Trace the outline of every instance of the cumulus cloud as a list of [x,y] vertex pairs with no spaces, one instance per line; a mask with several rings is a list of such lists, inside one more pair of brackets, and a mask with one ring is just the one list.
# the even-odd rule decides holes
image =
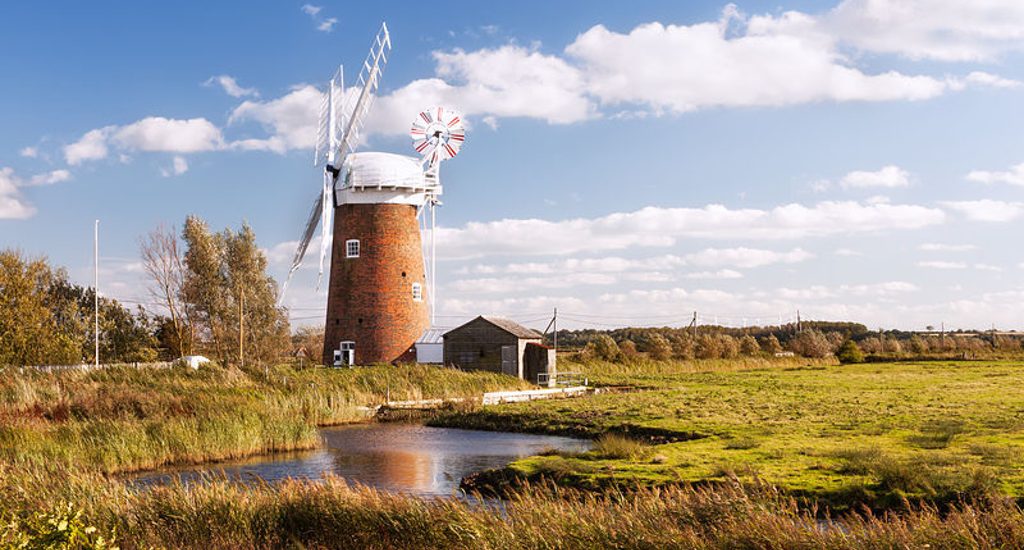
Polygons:
[[852,171],[845,175],[840,181],[840,186],[844,188],[871,188],[875,187],[890,188],[905,187],[910,185],[910,177],[908,172],[897,166],[892,165],[888,165],[877,171]]
[[743,274],[738,271],[730,269],[721,269],[723,270],[693,272],[686,274],[684,278],[691,279],[703,280],[710,279],[735,279],[742,278]]
[[939,261],[921,261],[916,264],[921,267],[936,269],[964,269],[969,266],[963,262]]
[[37,158],[39,154],[37,147],[27,146],[19,150],[19,155],[26,158]]
[[291,149],[312,148],[315,144],[318,118],[322,95],[313,85],[302,85],[295,88],[281,98],[265,101],[247,100],[233,110],[229,118],[229,124],[235,124],[251,121],[259,124],[268,131],[269,137],[243,139],[232,142],[232,147],[247,150],[263,150],[281,153]]
[[1024,4],[1016,0],[988,0],[976,2],[961,2],[954,0],[845,0],[834,9],[817,19],[816,28],[829,33],[859,49],[872,52],[897,54],[912,59],[931,59],[943,61],[990,61],[1005,53],[1024,49]]
[[141,151],[146,152],[189,153],[218,150],[224,147],[224,140],[219,128],[204,118],[182,119],[170,119],[162,117],[148,117],[124,126],[109,126],[89,131],[76,142],[64,147],[65,161],[73,167],[86,161],[105,159],[113,146],[127,152]]
[[204,84],[206,86],[218,85],[222,88],[224,92],[233,97],[237,98],[251,96],[258,97],[260,93],[254,88],[246,88],[239,85],[234,77],[227,75],[217,75],[209,78]]
[[172,163],[170,167],[161,169],[161,173],[163,177],[168,177],[181,175],[188,171],[189,167],[187,160],[184,157],[176,156],[172,159]]
[[933,243],[924,243],[917,248],[920,250],[930,252],[963,252],[977,249],[977,245],[965,244],[955,244]]
[[731,209],[721,205],[711,205],[701,208],[680,208],[648,207],[632,212],[616,213],[596,218],[581,218],[558,221],[534,219],[507,219],[489,222],[471,222],[460,228],[438,228],[438,251],[447,258],[466,258],[505,254],[540,255],[564,255],[585,252],[619,250],[632,247],[666,247],[686,238],[723,239],[789,239],[818,236],[920,228],[944,222],[945,215],[942,210],[915,205],[867,204],[850,201],[826,201],[810,206],[790,204],[768,209]]
[[1012,89],[1021,87],[1024,83],[1017,80],[1008,79],[1000,76],[980,71],[973,71],[964,79],[965,83],[979,85],[996,88]]
[[690,265],[702,267],[709,267],[728,266],[740,268],[750,268],[779,263],[793,263],[802,262],[814,256],[810,253],[799,248],[786,252],[779,252],[768,250],[741,247],[721,249],[711,248],[685,256],[686,260]]
[[1020,186],[1024,186],[1024,162],[1011,167],[1006,171],[989,171],[975,170],[967,174],[966,178],[970,181],[985,184],[1003,183]]
[[1018,218],[1024,211],[1024,203],[985,199],[969,201],[949,201],[939,202],[945,207],[961,213],[971,221],[996,222],[1007,222]]
[[25,219],[34,215],[36,211],[35,207],[28,203],[23,196],[20,189],[25,187],[50,185],[66,181],[71,179],[71,173],[67,170],[56,170],[34,175],[26,179],[18,176],[12,168],[3,166],[0,170],[0,219]]
[[70,166],[75,166],[87,161],[103,159],[107,157],[108,152],[107,139],[114,126],[87,131],[78,141],[64,147],[64,152],[65,160]]

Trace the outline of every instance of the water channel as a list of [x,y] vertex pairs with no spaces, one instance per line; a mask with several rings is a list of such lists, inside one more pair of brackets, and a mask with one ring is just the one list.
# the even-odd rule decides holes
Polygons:
[[504,466],[519,458],[537,454],[545,450],[584,451],[590,448],[590,442],[566,437],[442,428],[408,424],[385,423],[325,428],[321,432],[324,443],[318,450],[261,456],[242,460],[145,473],[134,477],[132,482],[143,485],[164,482],[177,478],[192,484],[207,474],[225,474],[228,478],[244,481],[258,478],[272,483],[287,478],[319,479],[325,473],[335,474],[349,481],[387,491],[423,496],[451,496],[457,494],[460,480],[471,473]]

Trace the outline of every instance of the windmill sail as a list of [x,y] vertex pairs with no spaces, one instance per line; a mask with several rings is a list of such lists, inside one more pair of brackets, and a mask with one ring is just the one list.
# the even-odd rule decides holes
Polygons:
[[391,48],[390,38],[386,23],[383,23],[362,66],[356,85],[360,90],[353,106],[349,110],[340,67],[331,80],[320,110],[315,156],[315,165],[324,167],[323,186],[317,198],[296,252],[281,294],[282,301],[291,278],[302,262],[318,223],[321,225],[321,245],[317,289],[322,281],[324,261],[326,257],[334,202],[332,195],[333,188],[347,155],[359,142],[359,137],[365,117],[369,111]]

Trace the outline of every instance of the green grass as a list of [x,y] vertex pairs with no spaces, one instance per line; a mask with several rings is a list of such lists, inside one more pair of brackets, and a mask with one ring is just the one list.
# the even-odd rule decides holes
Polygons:
[[450,369],[420,366],[296,370],[286,367],[245,370],[210,367],[195,371],[184,368],[140,369],[125,366],[94,371],[63,371],[52,373],[7,368],[0,373],[0,462],[13,465],[63,465],[111,473],[159,467],[168,464],[220,460],[276,451],[310,448],[319,444],[317,426],[368,420],[368,406],[382,403],[389,394],[392,400],[477,396],[486,391],[526,387],[522,381],[487,373],[466,373]]
[[576,457],[532,457],[512,463],[512,470],[530,479],[556,468],[560,481],[583,487],[629,487],[690,483],[721,483],[733,475],[742,480],[762,479],[789,493],[839,507],[866,503],[878,507],[896,506],[905,498],[949,502],[968,496],[992,492],[1024,498],[1024,394],[1008,389],[1024,387],[1024,363],[1014,361],[890,363],[850,365],[810,364],[804,359],[784,362],[690,363],[589,364],[561,365],[563,369],[581,371],[598,384],[621,385],[633,382],[644,391],[598,394],[592,398],[507,404],[467,413],[455,413],[435,419],[436,424],[579,435],[596,438],[607,433],[623,433],[655,443],[650,452],[662,458],[658,462],[645,457],[602,457],[590,452]]

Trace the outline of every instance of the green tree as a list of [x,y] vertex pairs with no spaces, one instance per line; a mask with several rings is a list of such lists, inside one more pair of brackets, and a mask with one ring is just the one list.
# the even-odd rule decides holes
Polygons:
[[865,358],[863,353],[857,344],[852,340],[847,340],[838,348],[837,357],[841,363],[863,363]]
[[770,355],[774,355],[783,351],[783,349],[777,337],[773,334],[770,334],[761,338],[760,345],[762,350]]
[[749,356],[757,355],[760,351],[760,346],[754,337],[748,334],[741,337],[739,345],[741,354]]
[[647,346],[647,352],[652,359],[659,360],[668,360],[673,354],[673,348],[667,338],[660,334],[654,334],[648,339]]
[[584,352],[595,358],[610,361],[618,359],[620,354],[620,349],[614,340],[606,334],[599,334],[590,340],[587,344]]
[[197,217],[191,216],[186,219],[182,237],[188,249],[184,255],[185,270],[182,287],[183,301],[188,309],[193,312],[196,336],[218,360],[224,363],[239,363],[249,359],[259,363],[275,359],[289,348],[289,328],[286,311],[276,305],[278,294],[277,283],[266,273],[267,261],[256,243],[255,234],[246,223],[238,232],[227,229],[218,234],[211,233],[206,223]]
[[83,330],[68,330],[77,317],[77,304],[60,293],[61,283],[66,282],[66,273],[62,270],[53,270],[43,258],[27,259],[19,251],[5,250],[0,253],[0,364],[20,365],[69,364],[81,362]]
[[831,352],[831,346],[828,340],[824,334],[817,330],[812,329],[802,331],[788,342],[791,351],[804,357],[819,358],[828,356]]
[[714,335],[704,333],[698,336],[696,341],[695,350],[695,356],[700,359],[713,359],[722,357],[721,341]]

